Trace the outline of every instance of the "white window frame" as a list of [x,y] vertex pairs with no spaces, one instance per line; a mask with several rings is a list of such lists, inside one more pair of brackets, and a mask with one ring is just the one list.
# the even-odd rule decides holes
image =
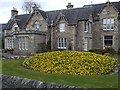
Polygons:
[[40,22],[39,21],[35,21],[34,26],[35,31],[40,31]]
[[28,50],[28,37],[25,37],[25,50]]
[[6,38],[5,41],[5,49],[13,49],[14,46],[13,45],[14,41],[13,38]]
[[65,38],[58,38],[58,49],[67,49],[67,39]]
[[22,50],[25,50],[25,39],[26,38],[22,37]]
[[105,31],[110,30],[114,30],[115,20],[114,18],[107,18],[103,19],[103,30]]
[[11,43],[12,42],[11,47],[13,50],[14,46],[14,41],[12,37]]
[[86,36],[84,39],[84,51],[88,51],[88,38]]
[[65,23],[61,23],[60,22],[59,27],[60,32],[64,32],[65,30]]
[[22,41],[20,36],[19,39],[19,50],[22,50]]
[[28,37],[19,37],[19,50],[28,50]]

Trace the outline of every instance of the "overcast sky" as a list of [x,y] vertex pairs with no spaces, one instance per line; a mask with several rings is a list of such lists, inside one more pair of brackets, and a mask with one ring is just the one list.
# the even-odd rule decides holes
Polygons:
[[[42,10],[46,11],[55,10],[62,9],[66,9],[66,4],[67,6],[68,2],[71,2],[74,6],[74,8],[81,7],[84,5],[91,4],[92,1],[92,4],[104,3],[109,0],[34,0],[35,1],[39,3],[40,3],[41,7]],[[23,12],[21,7],[22,7],[23,0],[0,0],[0,23],[7,23],[11,16],[11,11],[13,8],[13,7],[17,8],[18,12],[18,14],[24,14],[24,12]],[[118,0],[110,0],[111,2],[120,1]]]

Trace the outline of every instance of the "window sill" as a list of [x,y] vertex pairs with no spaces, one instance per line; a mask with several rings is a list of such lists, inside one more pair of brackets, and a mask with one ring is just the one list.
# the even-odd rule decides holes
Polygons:
[[62,32],[66,32],[64,31],[59,31]]
[[114,29],[103,29],[103,31],[114,31]]
[[68,49],[65,47],[58,47],[58,49]]
[[86,33],[88,33],[88,31],[83,31]]

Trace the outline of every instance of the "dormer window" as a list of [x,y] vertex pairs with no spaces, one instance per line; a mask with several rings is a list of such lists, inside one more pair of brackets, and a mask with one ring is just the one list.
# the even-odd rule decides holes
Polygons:
[[34,26],[35,31],[41,30],[40,29],[40,22],[39,21],[35,21]]
[[107,19],[103,19],[103,30],[114,30],[114,18],[105,18]]
[[18,31],[18,25],[16,25],[13,27],[13,31]]
[[61,23],[60,22],[59,27],[60,32],[64,32],[65,30],[65,23]]

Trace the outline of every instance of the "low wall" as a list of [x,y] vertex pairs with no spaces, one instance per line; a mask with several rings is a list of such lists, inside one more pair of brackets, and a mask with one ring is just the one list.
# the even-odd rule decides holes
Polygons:
[[5,88],[50,88],[48,89],[53,88],[59,88],[57,89],[61,88],[65,88],[65,90],[70,90],[68,89],[77,90],[75,89],[80,90],[91,90],[93,89],[81,88],[73,86],[64,85],[53,83],[46,83],[39,81],[30,79],[17,77],[15,76],[11,76],[0,74],[0,81],[2,81],[2,86],[3,90]]

